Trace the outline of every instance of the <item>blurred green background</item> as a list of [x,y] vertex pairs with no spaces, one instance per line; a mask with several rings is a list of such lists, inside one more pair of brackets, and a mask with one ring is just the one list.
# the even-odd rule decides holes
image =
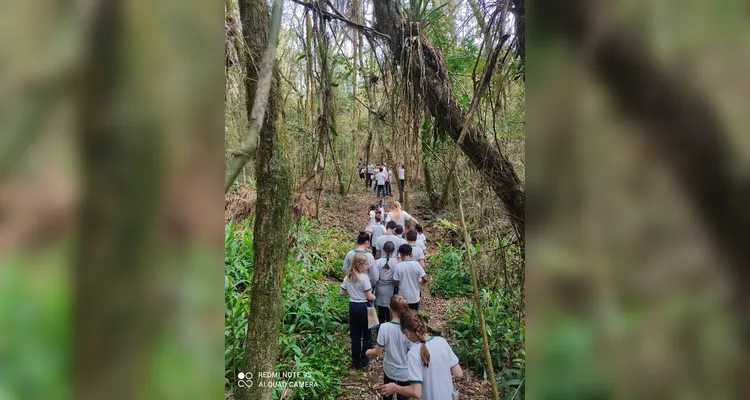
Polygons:
[[[29,2],[2,2],[0,16],[0,297],[0,399],[219,398],[224,385],[223,348],[223,130],[223,3],[196,0],[104,3],[44,0]],[[609,91],[594,77],[585,48],[568,45],[559,32],[533,19],[544,2],[529,3],[527,137],[526,173],[529,229],[527,237],[527,322],[528,394],[533,399],[731,399],[748,393],[747,347],[738,327],[742,315],[728,306],[743,295],[715,237],[691,205],[690,194],[673,178],[673,154],[656,149],[643,132],[649,127],[622,115]],[[698,90],[720,118],[737,176],[748,176],[750,156],[749,113],[750,28],[746,1],[620,1],[588,4],[600,30],[620,25],[637,37],[667,74]],[[100,334],[99,342],[80,341]]]
[[0,399],[220,399],[223,392],[223,182],[224,3],[192,0],[98,2],[93,1],[44,0],[0,3],[0,295]]
[[[722,238],[701,213],[685,182],[711,185],[712,170],[687,180],[676,179],[679,162],[698,163],[680,151],[689,132],[674,132],[674,144],[659,143],[668,133],[656,127],[676,106],[662,103],[649,106],[666,111],[644,117],[623,112],[622,93],[603,81],[601,76],[625,76],[644,63],[657,65],[653,75],[637,80],[633,92],[658,94],[657,72],[675,84],[671,89],[693,88],[706,105],[705,112],[716,112],[723,135],[708,130],[698,131],[707,144],[725,140],[730,150],[720,160],[733,166],[731,178],[741,183],[750,171],[747,104],[749,100],[750,34],[746,1],[600,1],[529,1],[528,41],[527,154],[527,312],[528,394],[534,399],[724,399],[748,397],[747,343],[740,328],[748,308],[731,308],[747,297],[738,278],[745,265],[731,264]],[[596,62],[624,37],[645,55],[628,61],[629,68],[602,70]]]

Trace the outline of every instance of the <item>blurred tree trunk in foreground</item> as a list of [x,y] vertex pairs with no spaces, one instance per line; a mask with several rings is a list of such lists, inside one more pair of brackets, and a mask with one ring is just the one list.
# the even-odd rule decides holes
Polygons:
[[[75,385],[73,397],[82,400],[140,398],[144,395],[145,383],[142,370],[148,359],[147,326],[149,283],[149,244],[155,233],[163,172],[159,165],[158,136],[152,119],[137,98],[139,94],[123,82],[132,78],[133,70],[120,67],[128,38],[121,32],[125,23],[116,2],[101,3],[93,16],[79,79],[80,91],[78,116],[82,177],[82,192],[80,205],[79,232],[75,257]],[[112,393],[113,387],[120,387],[119,392]]]

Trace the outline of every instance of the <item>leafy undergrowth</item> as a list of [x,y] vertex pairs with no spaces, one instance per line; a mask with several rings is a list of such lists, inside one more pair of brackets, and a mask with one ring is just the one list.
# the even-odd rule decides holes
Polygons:
[[[523,399],[525,390],[524,380],[525,372],[525,352],[524,348],[525,328],[520,319],[517,303],[518,293],[513,293],[483,289],[480,295],[492,360],[498,383],[505,398]],[[447,323],[451,333],[456,339],[454,350],[464,365],[485,378],[488,374],[479,319],[474,302],[470,301],[459,307],[449,310],[449,319]]]
[[[279,359],[276,365],[276,372],[298,372],[306,375],[302,380],[316,383],[305,387],[275,387],[274,398],[299,399],[333,399],[340,393],[341,377],[345,375],[349,365],[348,324],[348,304],[346,298],[338,295],[339,284],[324,282],[324,276],[333,275],[341,269],[341,255],[352,245],[344,241],[344,235],[337,229],[326,230],[318,228],[308,221],[302,220],[296,236],[296,245],[286,265],[282,302],[284,312],[279,335]],[[247,332],[253,264],[253,244],[252,219],[238,225],[231,223],[226,227],[226,253],[225,266],[226,270],[225,361],[225,379],[227,394],[234,394],[237,373],[242,372],[243,346]]]
[[325,275],[339,280],[343,280],[343,255],[352,249],[353,243],[352,235],[341,229],[336,227],[325,229],[316,228],[312,222],[306,219],[302,219],[299,223],[296,238],[297,260],[302,262]]
[[[508,262],[513,262],[517,255],[517,250],[512,246],[507,246],[506,240],[483,246],[480,242],[469,248],[478,270],[480,294],[494,370],[503,397],[509,399],[524,399],[525,390],[524,386],[525,366],[524,344],[525,330],[520,312],[523,308],[522,297],[518,290],[518,286],[504,284],[499,277],[506,275],[498,270],[502,264],[497,259],[487,255],[500,254],[497,250],[500,246],[506,246],[505,254]],[[465,249],[442,243],[428,261],[433,276],[429,293],[451,300],[460,297],[468,297],[467,301],[451,302],[447,314],[446,329],[452,337],[455,351],[462,365],[486,380],[488,374],[479,319],[473,299],[473,286]]]
[[470,296],[473,292],[473,288],[471,276],[468,266],[464,260],[465,256],[465,250],[456,248],[450,245],[441,245],[437,253],[429,256],[428,263],[434,276],[430,291],[434,295],[449,298],[463,296]]

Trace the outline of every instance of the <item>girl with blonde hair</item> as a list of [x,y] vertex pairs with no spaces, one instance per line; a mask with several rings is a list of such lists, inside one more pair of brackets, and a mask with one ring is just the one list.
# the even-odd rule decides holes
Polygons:
[[401,204],[397,201],[391,202],[390,210],[387,215],[386,219],[386,223],[390,221],[395,221],[398,225],[405,226],[405,221],[411,221],[415,224],[419,223],[415,218],[402,209]]
[[371,348],[371,334],[368,326],[367,307],[368,301],[374,301],[375,297],[372,291],[372,285],[368,275],[369,263],[367,256],[361,253],[357,253],[354,257],[351,267],[348,270],[341,286],[340,295],[347,295],[350,297],[349,308],[349,317],[351,344],[352,366],[356,369],[364,369],[369,365],[369,361],[365,354],[367,349]]

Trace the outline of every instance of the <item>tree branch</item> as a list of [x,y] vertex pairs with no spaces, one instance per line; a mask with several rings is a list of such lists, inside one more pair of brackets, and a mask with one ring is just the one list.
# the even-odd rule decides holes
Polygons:
[[377,31],[370,27],[351,21],[338,11],[330,2],[326,1],[326,4],[335,12],[333,13],[320,9],[317,5],[299,0],[290,0],[312,10],[316,10],[322,14],[326,18],[339,20],[361,31],[367,35],[372,34],[383,38],[390,39],[390,36]]

